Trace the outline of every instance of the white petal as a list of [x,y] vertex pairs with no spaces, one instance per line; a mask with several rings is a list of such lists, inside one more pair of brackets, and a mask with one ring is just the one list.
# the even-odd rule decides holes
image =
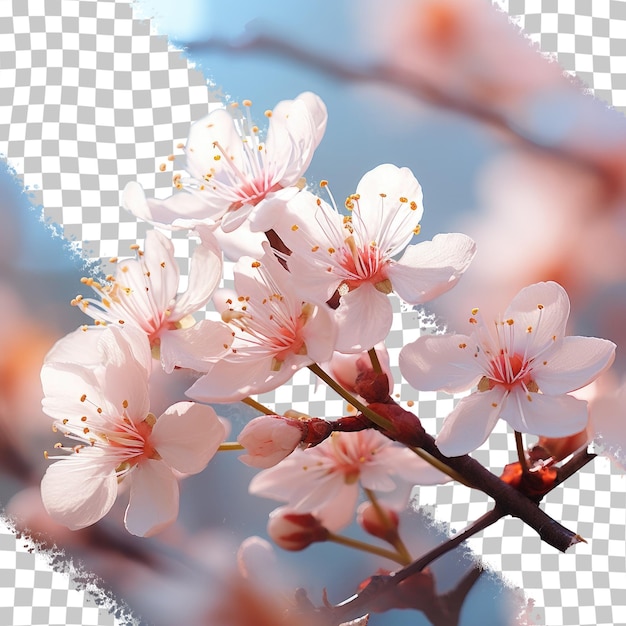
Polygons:
[[171,471],[164,462],[150,459],[141,462],[127,479],[132,481],[130,489],[130,499],[125,516],[125,526],[130,533],[139,536],[150,536],[159,532],[174,522],[178,516],[179,498],[179,490],[178,483]]
[[49,466],[42,480],[41,487],[41,495],[44,506],[53,519],[73,530],[84,528],[98,521],[109,512],[117,496],[117,479],[112,467],[99,449],[85,448],[80,452]]
[[335,349],[337,339],[338,329],[333,315],[330,309],[324,305],[316,306],[313,314],[306,323],[302,331],[306,346],[307,354],[313,362],[322,363],[330,359]]
[[442,390],[452,393],[469,389],[478,381],[482,374],[475,357],[474,344],[471,337],[464,335],[423,335],[413,342],[403,347],[400,353],[399,360],[400,371],[409,384],[416,389],[427,391]]
[[443,454],[450,457],[464,455],[476,449],[485,442],[495,425],[500,415],[501,407],[505,392],[502,388],[497,387],[493,389],[482,392],[477,391],[466,397],[461,399],[451,414],[447,417],[435,443]]
[[178,320],[201,309],[209,300],[214,291],[219,285],[222,275],[222,253],[216,238],[208,228],[201,228],[202,243],[196,247],[191,258],[190,265],[187,291],[178,297],[172,311],[172,319]]
[[563,437],[575,434],[585,429],[588,421],[588,409],[587,402],[565,394],[557,396],[551,396],[538,393],[525,394],[520,388],[512,391],[503,407],[501,417],[507,421],[514,430],[546,437]]
[[[264,391],[279,386],[291,378],[294,372],[284,366],[277,372],[272,372],[271,367],[272,361],[271,357],[262,357],[258,359],[250,359],[234,362],[223,359],[210,368],[206,375],[199,378],[185,394],[192,399],[202,402],[214,402],[221,403],[238,401],[253,393],[261,393],[260,388]],[[272,387],[274,380],[276,384]]]
[[405,301],[410,304],[419,304],[431,300],[452,288],[458,281],[469,265],[475,254],[476,246],[472,239],[462,234],[453,233],[436,235],[432,241],[427,241],[408,247],[405,253],[397,263],[390,263],[387,272],[395,292]]
[[[170,306],[178,291],[179,279],[179,268],[174,256],[174,248],[171,240],[157,230],[149,230],[146,235],[142,260],[141,268],[142,274],[150,274],[143,278],[146,288],[145,293],[155,305],[158,312],[163,312]],[[118,274],[118,279],[123,278]]]
[[205,371],[209,364],[226,353],[232,342],[232,331],[225,323],[209,320],[202,320],[189,328],[165,331],[161,334],[160,355],[164,370],[168,373],[172,372],[175,367],[182,367],[189,368],[199,371]]
[[77,365],[85,365],[92,366],[101,364],[102,358],[102,354],[99,346],[101,333],[105,331],[107,327],[101,326],[91,326],[84,330],[80,328],[65,336],[57,341],[45,357],[45,363],[71,363]]
[[[421,186],[411,171],[407,167],[400,168],[391,164],[383,164],[366,173],[357,186],[356,193],[361,196],[358,202],[359,212],[370,233],[373,224],[378,224],[383,220],[387,221],[392,216],[393,221],[389,220],[388,225],[397,224],[403,222],[410,216],[411,221],[416,225],[422,217],[423,211]],[[415,202],[416,210],[410,210],[411,202]],[[412,236],[413,227],[409,231],[409,236]],[[406,199],[406,202],[400,202],[400,198]]]
[[150,442],[165,462],[171,467],[183,473],[194,474],[203,470],[214,455],[225,438],[227,433],[224,425],[211,407],[189,402],[179,402],[168,408],[158,419],[152,430]]
[[511,302],[504,315],[504,319],[512,318],[515,322],[516,335],[513,348],[514,352],[525,353],[529,359],[564,337],[566,324],[569,316],[570,304],[566,291],[557,282],[543,282],[528,286],[520,291]]
[[125,187],[122,198],[123,207],[137,217],[150,223],[173,229],[189,229],[200,223],[209,225],[214,224],[212,217],[218,217],[218,209],[212,206],[210,199],[195,195],[186,191],[182,191],[162,200],[154,198],[146,198],[145,193],[139,184],[135,182],[130,182]]
[[327,109],[321,98],[312,92],[303,92],[296,97],[296,100],[303,101],[307,108],[308,112],[314,123],[315,133],[313,139],[314,146],[318,146],[324,135],[327,123]]
[[389,332],[393,321],[393,311],[387,295],[379,291],[370,283],[363,283],[362,285],[342,296],[340,305],[336,312],[338,330],[336,350],[340,352],[349,353],[368,350],[379,342],[384,340]]
[[615,344],[607,340],[587,337],[568,336],[559,344],[559,349],[544,360],[540,358],[532,365],[532,376],[543,394],[556,395],[576,390],[588,384],[594,380],[612,364],[615,356]]

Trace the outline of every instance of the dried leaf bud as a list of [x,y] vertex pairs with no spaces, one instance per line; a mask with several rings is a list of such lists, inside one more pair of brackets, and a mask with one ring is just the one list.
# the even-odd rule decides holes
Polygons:
[[551,457],[557,462],[562,460],[579,449],[588,444],[592,437],[588,429],[586,429],[578,433],[565,437],[556,438],[540,437],[537,443],[529,453],[531,460],[544,460]]
[[264,468],[272,467],[285,458],[299,445],[306,433],[306,423],[276,415],[264,415],[254,419],[245,426],[238,438],[238,442],[246,449],[247,453],[238,457],[242,462],[253,467]]
[[399,524],[399,518],[398,514],[395,510],[379,505],[379,510],[370,502],[363,502],[359,507],[357,511],[357,520],[360,526],[369,534],[389,542],[397,538],[397,532]]
[[303,550],[314,542],[326,541],[329,532],[311,513],[298,513],[291,511],[286,507],[280,507],[270,513],[267,529],[270,538],[280,547],[286,550],[295,551]]

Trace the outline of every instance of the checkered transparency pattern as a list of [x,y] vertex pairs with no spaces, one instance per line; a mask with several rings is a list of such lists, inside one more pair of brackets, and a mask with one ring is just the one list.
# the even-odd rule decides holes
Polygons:
[[[120,208],[120,191],[128,181],[138,180],[150,195],[165,196],[170,194],[172,165],[166,159],[187,136],[190,123],[219,105],[203,79],[163,38],[151,33],[149,23],[133,19],[131,6],[124,0],[1,0],[0,11],[0,150],[34,193],[34,203],[43,205],[45,218],[60,225],[61,232],[91,258],[127,255],[128,246],[145,237],[146,227]],[[517,520],[505,519],[469,543],[476,553],[484,555],[483,562],[525,590],[537,605],[530,613],[535,622],[555,625],[626,624],[626,501],[623,477],[607,462],[597,460],[546,499],[545,508],[552,516],[575,528],[590,541],[565,555],[557,554]],[[597,95],[618,107],[626,107],[625,1],[607,0],[493,0],[510,13],[546,53],[556,53],[564,69],[577,74]],[[53,573],[6,530],[0,533],[0,624],[42,623],[59,624],[114,624],[109,613],[95,608],[89,594],[73,591],[67,575]],[[458,485],[418,488],[418,501],[458,530],[489,507],[487,497]],[[308,371],[301,371],[292,383],[260,399],[281,409],[294,408],[315,415],[340,415],[345,405],[314,381]],[[455,401],[443,393],[418,393],[402,382],[395,390],[404,406],[410,401],[430,432],[436,433]],[[422,317],[417,312],[403,311],[394,300],[394,325],[388,343],[394,363],[401,346],[417,337]],[[512,459],[512,446],[503,424],[499,425],[489,443],[475,454],[480,461],[497,470]],[[185,276],[190,249],[184,234],[175,235],[175,250]]]
[[27,626],[38,624],[53,626],[64,626],[73,624],[85,626],[112,626],[120,622],[115,619],[112,609],[116,608],[110,600],[108,606],[102,604],[98,605],[92,595],[78,589],[73,579],[79,573],[74,570],[67,573],[53,570],[46,555],[38,551],[30,540],[16,537],[5,523],[0,520],[0,625]]
[[557,59],[562,68],[582,81],[594,94],[619,110],[626,112],[626,3],[622,0],[492,0],[496,5],[509,13],[515,23],[521,27],[531,40],[538,44],[543,52]]

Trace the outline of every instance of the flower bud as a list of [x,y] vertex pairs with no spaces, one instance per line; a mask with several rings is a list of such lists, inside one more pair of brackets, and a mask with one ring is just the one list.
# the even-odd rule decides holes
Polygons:
[[306,432],[305,423],[276,415],[264,415],[254,419],[245,426],[238,438],[238,442],[246,449],[247,453],[238,457],[242,462],[250,466],[261,468],[270,468],[288,456],[300,443]]
[[270,513],[267,529],[270,538],[280,547],[286,550],[295,551],[303,550],[314,542],[326,541],[329,531],[311,513],[298,513],[291,511],[286,507],[280,507]]
[[379,505],[382,517],[376,507],[370,502],[363,502],[359,507],[357,511],[357,520],[360,526],[369,534],[389,542],[397,538],[397,532],[399,524],[399,518],[398,514],[395,510]]
[[[351,393],[358,393],[355,387],[356,382],[359,375],[373,368],[370,357],[367,351],[353,354],[334,353],[327,367],[331,374],[342,387]],[[387,376],[390,394],[393,390],[393,379],[391,373],[389,361],[389,356],[384,344],[382,342],[374,346],[383,371]]]

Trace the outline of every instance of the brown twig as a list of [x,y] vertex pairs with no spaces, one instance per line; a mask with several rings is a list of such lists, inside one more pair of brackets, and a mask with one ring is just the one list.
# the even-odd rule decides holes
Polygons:
[[305,49],[294,43],[263,33],[253,33],[231,40],[216,37],[197,42],[178,42],[189,51],[216,51],[242,54],[263,52],[286,58],[344,82],[388,84],[430,105],[476,120],[493,128],[530,149],[550,155],[592,172],[612,188],[615,182],[611,174],[591,156],[555,145],[548,144],[517,125],[505,115],[489,107],[445,91],[422,77],[410,74],[391,64],[383,63],[361,67],[340,62],[336,58]]

